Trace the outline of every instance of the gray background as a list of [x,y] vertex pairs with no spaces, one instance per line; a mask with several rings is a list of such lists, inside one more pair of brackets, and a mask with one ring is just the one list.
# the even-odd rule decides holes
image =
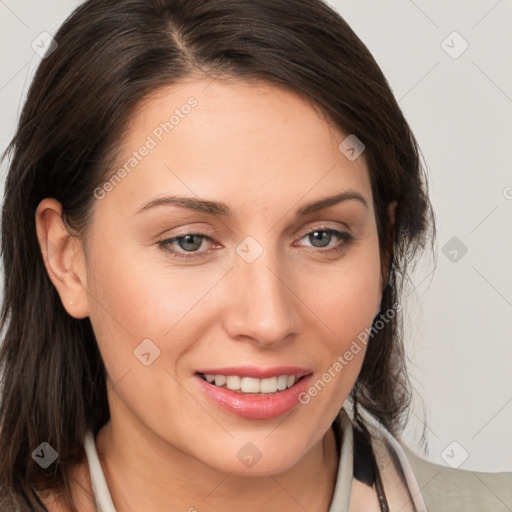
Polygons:
[[[414,452],[438,464],[476,471],[512,471],[512,273],[510,263],[512,259],[512,68],[510,60],[512,44],[512,0],[447,1],[405,0],[351,0],[329,2],[347,21],[372,52],[387,78],[419,142],[427,163],[431,195],[438,222],[438,264],[435,270],[430,257],[424,258],[411,278],[416,288],[403,299],[406,310],[406,343],[414,385],[426,408],[426,415],[418,397],[404,439]],[[0,0],[0,111],[2,122],[0,130],[0,151],[4,150],[12,135],[32,75],[41,58],[31,46],[43,31],[53,34],[79,1],[67,0]],[[428,423],[429,454],[422,453],[416,438],[424,420]],[[5,162],[0,170],[3,184],[7,167]]]

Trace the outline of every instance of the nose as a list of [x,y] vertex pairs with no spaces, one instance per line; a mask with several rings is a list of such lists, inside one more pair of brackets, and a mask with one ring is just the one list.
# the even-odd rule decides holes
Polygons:
[[299,313],[300,301],[293,291],[293,281],[292,272],[286,270],[286,261],[279,261],[275,252],[266,250],[254,261],[249,263],[240,257],[235,256],[235,268],[229,273],[227,287],[227,291],[230,295],[229,306],[225,312],[225,328],[230,338],[240,340],[249,339],[263,346],[269,347],[278,345],[285,342],[300,331],[302,321]]

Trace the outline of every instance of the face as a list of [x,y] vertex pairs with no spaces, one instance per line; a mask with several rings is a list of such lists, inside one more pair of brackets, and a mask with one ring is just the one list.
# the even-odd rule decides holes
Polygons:
[[[344,355],[358,335],[370,326],[379,306],[382,290],[378,239],[368,170],[363,155],[351,162],[337,147],[348,134],[338,133],[306,100],[272,85],[197,81],[159,90],[141,104],[131,123],[121,151],[117,178],[97,189],[90,234],[85,248],[84,275],[87,291],[87,309],[108,374],[112,422],[136,427],[145,434],[221,471],[255,475],[283,471],[293,466],[321,441],[354,384],[364,359],[364,346],[348,361]],[[241,463],[240,450],[251,442],[262,457],[251,469]],[[345,192],[345,199],[320,209],[305,206]],[[209,201],[186,208],[186,200]],[[293,383],[292,374],[297,382],[287,390],[275,389]],[[174,204],[164,198],[186,198]],[[231,377],[222,388],[223,375]]]

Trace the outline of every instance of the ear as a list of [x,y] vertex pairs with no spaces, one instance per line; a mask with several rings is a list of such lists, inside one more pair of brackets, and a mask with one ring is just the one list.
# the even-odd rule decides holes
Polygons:
[[394,234],[394,227],[396,216],[397,201],[395,200],[388,205],[388,210],[389,226],[387,236],[388,236],[387,243],[387,247],[384,254],[382,265],[382,275],[381,282],[380,295],[382,296],[383,291],[388,281],[389,275],[389,267],[393,250]]
[[89,303],[86,285],[86,268],[82,242],[69,233],[62,218],[62,204],[54,198],[45,198],[38,206],[35,213],[36,232],[46,269],[51,280],[59,293],[63,306],[72,317],[79,318],[86,318],[89,314]]

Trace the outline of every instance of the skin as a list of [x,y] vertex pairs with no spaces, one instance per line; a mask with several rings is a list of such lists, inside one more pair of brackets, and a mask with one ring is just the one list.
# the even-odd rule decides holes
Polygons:
[[[68,313],[75,318],[90,318],[108,374],[108,391],[111,419],[100,431],[95,442],[114,503],[119,512],[179,510],[218,511],[328,511],[339,465],[331,424],[354,384],[363,362],[364,348],[306,405],[298,405],[288,414],[269,420],[245,420],[218,408],[200,391],[193,376],[200,367],[293,365],[312,369],[314,383],[350,346],[359,333],[370,327],[379,307],[383,286],[378,240],[369,174],[363,155],[351,162],[337,148],[346,135],[338,132],[315,108],[299,96],[269,84],[197,80],[155,91],[139,107],[125,136],[121,166],[168,115],[194,95],[199,104],[126,176],[100,200],[95,201],[90,232],[86,241],[69,236],[62,221],[60,202],[47,197],[36,210],[37,232],[48,272]],[[172,194],[224,202],[234,211],[234,217],[223,219],[173,206],[161,206],[136,215],[138,209],[151,200]],[[183,235],[186,230],[208,236],[194,252],[205,256],[181,260],[166,252],[156,242]],[[360,192],[368,205],[349,200],[300,218],[295,217],[295,210],[303,204],[350,189]],[[75,492],[84,510],[93,510],[88,471],[84,465],[72,472],[77,484]],[[134,349],[148,337],[160,349],[160,356],[148,367],[134,357]],[[338,253],[327,249],[345,244],[333,234],[322,243],[309,234],[322,227],[350,233],[355,239]],[[256,260],[249,264],[235,250],[250,235],[264,250]],[[236,454],[249,441],[261,452],[261,460],[247,468]],[[376,502],[371,489],[356,482],[351,500],[361,499],[371,511]],[[183,255],[190,246],[183,239],[170,245]]]

